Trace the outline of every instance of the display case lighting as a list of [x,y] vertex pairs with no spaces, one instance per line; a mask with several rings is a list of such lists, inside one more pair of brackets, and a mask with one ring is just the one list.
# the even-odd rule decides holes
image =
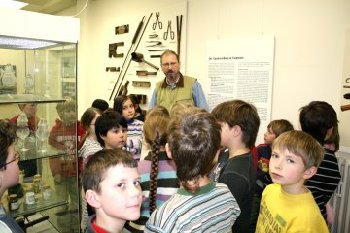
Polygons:
[[24,38],[15,37],[3,36],[0,35],[0,48],[7,49],[38,49],[50,47],[58,44],[57,42],[41,40]]

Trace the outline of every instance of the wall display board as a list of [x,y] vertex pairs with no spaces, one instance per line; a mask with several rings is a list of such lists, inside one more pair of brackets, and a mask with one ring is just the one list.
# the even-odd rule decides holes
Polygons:
[[[345,46],[344,50],[343,73],[343,80],[341,88],[341,110],[338,117],[339,121],[339,131],[341,143],[339,143],[345,147],[340,149],[343,151],[350,152],[350,140],[348,140],[350,137],[350,123],[349,119],[350,113],[350,29],[348,28],[345,34]],[[335,110],[338,112],[340,111]]]
[[[115,33],[115,41],[111,44],[106,44],[106,51],[108,51],[109,61],[105,68],[107,76],[111,77],[109,83],[108,92],[110,93],[109,100],[112,101],[117,96],[121,94],[138,94],[150,98],[156,83],[165,77],[160,66],[160,56],[164,50],[170,49],[180,54],[180,59],[183,65],[181,70],[184,71],[184,53],[186,50],[186,35],[187,1],[181,1],[170,5],[162,6],[151,12],[145,12],[145,15],[140,15],[139,20],[136,24],[130,18],[130,23],[126,25],[122,23],[111,29],[111,33]],[[149,100],[144,103],[143,108],[147,108]]]
[[206,87],[207,99],[210,111],[218,104],[227,100],[240,99],[252,103],[257,107],[261,122],[257,143],[263,142],[263,135],[270,120],[271,116],[271,108],[273,76],[274,46],[274,36],[260,36],[256,37],[243,37],[226,40],[208,41],[207,58],[208,82]]

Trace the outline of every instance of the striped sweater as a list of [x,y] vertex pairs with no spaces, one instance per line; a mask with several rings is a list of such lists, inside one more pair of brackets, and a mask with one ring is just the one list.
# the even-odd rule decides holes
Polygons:
[[225,184],[210,182],[210,183],[202,187],[198,193],[194,194],[188,192],[182,188],[166,202],[153,213],[146,224],[145,233],[150,232],[179,232],[183,233],[188,232],[205,232],[210,233],[214,232],[218,233],[223,232],[231,232],[231,227],[240,213],[239,207],[235,199]]
[[324,158],[319,167],[316,174],[308,180],[305,184],[307,188],[311,191],[315,200],[321,211],[321,213],[326,219],[326,208],[325,206],[330,199],[338,184],[340,180],[340,174],[337,159],[333,151],[325,149],[325,153]]
[[132,119],[134,120],[130,120],[126,123],[128,124],[127,133],[127,141],[126,145],[128,152],[129,150],[132,154],[134,159],[138,161],[140,160],[142,146],[143,134],[143,128],[144,122],[141,121],[136,119]]
[[[176,193],[179,187],[179,183],[176,174],[176,166],[172,159],[167,158],[166,152],[159,152],[158,168],[157,181],[157,186],[156,205],[159,206],[169,199],[172,195]],[[145,224],[150,216],[149,202],[150,186],[151,159],[150,155],[145,157],[145,160],[141,160],[138,165],[138,169],[141,177],[141,186],[143,194],[143,202],[142,202],[140,218],[135,221],[127,222],[125,227],[130,231],[134,233],[143,232]]]

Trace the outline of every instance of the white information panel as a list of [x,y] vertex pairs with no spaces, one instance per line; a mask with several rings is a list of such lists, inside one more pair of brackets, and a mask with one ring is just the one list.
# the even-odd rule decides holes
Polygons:
[[228,40],[217,40],[208,42],[207,55],[208,82],[206,86],[207,99],[210,111],[218,104],[227,100],[240,99],[252,103],[257,107],[261,122],[259,134],[257,139],[257,143],[261,143],[263,139],[263,135],[267,126],[271,119],[271,108],[272,96],[273,74],[274,50],[274,36],[258,36],[256,37],[241,37]]

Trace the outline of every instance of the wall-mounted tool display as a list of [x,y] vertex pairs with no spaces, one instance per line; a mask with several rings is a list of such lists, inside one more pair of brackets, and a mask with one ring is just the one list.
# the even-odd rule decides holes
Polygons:
[[131,54],[132,59],[131,57],[131,59],[136,62],[143,62],[147,64],[157,70],[159,70],[159,68],[155,65],[145,60],[144,59],[144,55],[141,53],[134,52],[132,53]]
[[183,15],[179,15],[181,16],[176,16],[177,22],[177,53],[180,58],[181,44],[181,37],[182,27],[182,23]]
[[[147,21],[145,26],[144,27],[145,15],[139,23],[132,40],[130,47],[121,67],[121,71],[119,76],[112,90],[109,100],[112,100],[113,95],[115,92],[116,88],[120,81],[120,84],[117,90],[115,97],[116,97],[119,92],[120,89],[127,70],[131,62],[131,58],[129,56],[132,49],[136,50],[141,40],[145,30],[153,14],[154,13],[151,13]],[[125,64],[128,59],[127,67],[124,67]],[[140,33],[143,27],[143,30],[140,36]],[[137,39],[138,41],[136,45],[136,43]]]
[[109,44],[109,55],[107,55],[111,58],[112,57],[122,57],[125,55],[122,53],[118,54],[117,52],[117,48],[121,46],[124,46],[124,42],[117,42],[119,43],[115,43]]
[[121,34],[128,33],[129,31],[129,25],[127,24],[128,25],[123,25],[115,27],[115,33],[116,35]]
[[159,19],[160,13],[158,12],[156,12],[156,19],[155,23],[153,23],[152,29],[155,30],[156,30],[158,26],[159,29],[162,29],[162,22],[159,21]]
[[151,87],[151,83],[146,81],[132,81],[132,86],[137,87],[143,87],[147,88]]
[[166,40],[168,39],[168,35],[172,41],[175,37],[175,34],[173,30],[172,32],[171,24],[171,20],[168,20],[167,29],[165,33],[164,31],[163,39]]
[[[153,13],[151,13],[146,23],[143,28],[141,33],[139,37],[138,36],[139,32],[137,35],[138,39],[137,45],[136,43],[135,46],[131,47],[135,53],[139,45],[141,40],[148,25],[150,20],[152,17]],[[126,73],[128,69],[131,62],[131,59],[129,59],[128,62],[126,69],[124,69],[123,75],[121,77],[121,81],[116,93],[117,94],[113,97],[115,98],[120,91],[119,91],[122,86],[123,81]],[[140,26],[140,32],[141,30],[142,26],[141,28]],[[112,96],[113,94],[114,90],[113,92],[112,90]],[[116,81],[119,81],[119,77],[118,80]],[[141,21],[143,22],[143,20]],[[141,24],[143,25],[143,23]],[[135,40],[136,42],[136,39]]]
[[106,67],[106,72],[120,72],[120,67]]
[[136,75],[141,76],[156,75],[157,75],[157,72],[150,72],[146,70],[138,70],[137,72],[136,70]]

